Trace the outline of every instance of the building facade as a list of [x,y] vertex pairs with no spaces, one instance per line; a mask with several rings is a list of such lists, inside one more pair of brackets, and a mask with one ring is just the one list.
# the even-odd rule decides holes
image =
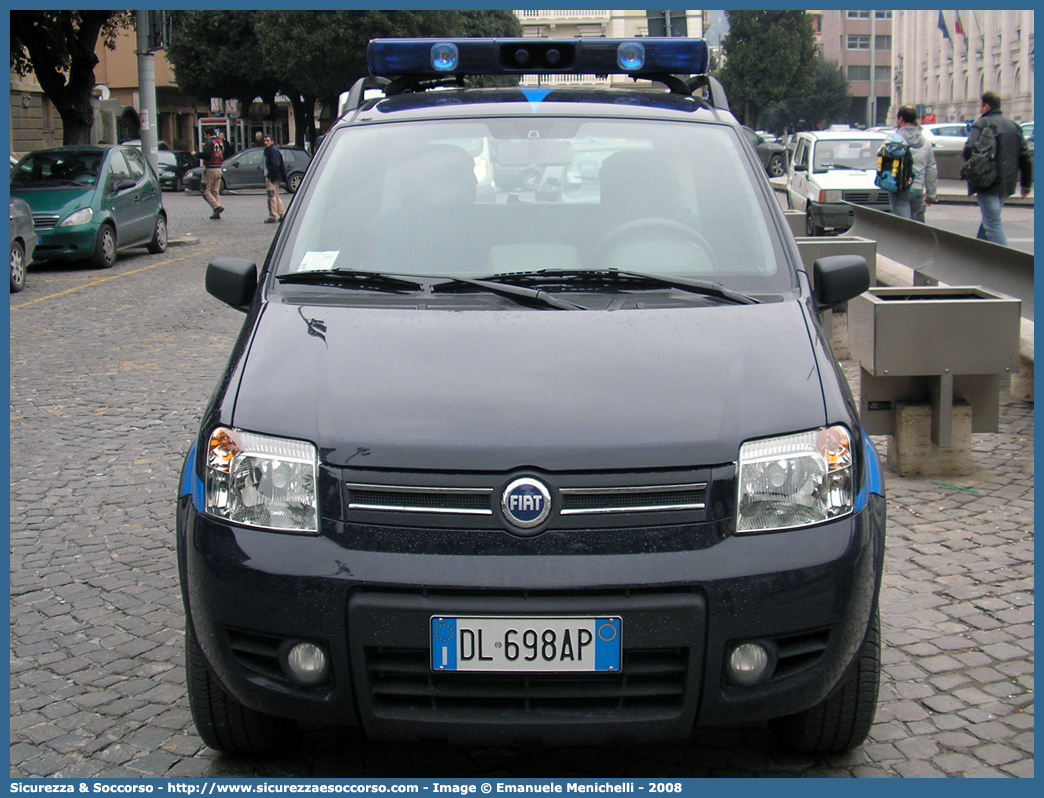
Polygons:
[[922,116],[933,116],[939,122],[975,119],[979,114],[979,97],[985,90],[994,91],[1001,97],[1003,113],[1016,121],[1033,120],[1034,76],[1034,10],[965,10],[961,11],[907,10],[895,11],[894,30],[892,104],[896,108],[901,105],[913,105],[922,110]]
[[849,82],[850,104],[845,122],[853,126],[870,127],[888,123],[891,103],[892,75],[893,23],[894,12],[889,10],[824,10],[811,12],[821,17],[821,55],[841,66]]

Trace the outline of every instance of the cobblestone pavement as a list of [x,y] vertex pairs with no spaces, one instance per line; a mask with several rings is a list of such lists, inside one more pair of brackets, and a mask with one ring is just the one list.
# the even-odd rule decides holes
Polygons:
[[127,252],[109,272],[73,266],[33,266],[24,293],[11,295],[11,677],[11,775],[80,777],[503,776],[892,776],[1033,776],[1033,407],[1003,399],[1000,433],[975,435],[975,475],[948,479],[904,479],[888,472],[889,536],[882,610],[885,650],[880,708],[870,741],[845,756],[799,757],[778,753],[762,728],[699,732],[689,744],[544,750],[527,747],[463,749],[431,744],[409,746],[368,743],[350,732],[309,728],[299,749],[282,758],[231,760],[204,748],[191,724],[183,678],[183,620],[174,553],[174,503],[181,462],[243,317],[205,294],[202,276],[209,257],[234,254],[262,261],[275,229],[264,223],[264,193],[226,195],[224,219],[214,223],[199,196],[166,194],[172,236],[198,235],[198,245],[172,247],[163,255]]

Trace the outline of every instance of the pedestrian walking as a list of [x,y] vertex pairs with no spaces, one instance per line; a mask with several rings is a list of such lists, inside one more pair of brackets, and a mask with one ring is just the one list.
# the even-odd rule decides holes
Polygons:
[[221,168],[224,160],[224,146],[215,129],[208,132],[208,139],[204,146],[201,154],[204,162],[204,172],[201,184],[201,192],[204,199],[212,209],[211,219],[220,220],[223,207],[220,203]]
[[916,109],[909,105],[900,107],[897,113],[895,139],[909,146],[912,159],[912,183],[905,191],[888,193],[893,215],[925,223],[926,206],[937,201],[937,164],[933,149],[918,126]]
[[272,137],[267,135],[263,137],[266,179],[266,189],[268,200],[268,217],[264,220],[267,224],[280,221],[285,216],[285,208],[279,196],[279,186],[288,179],[284,160],[279,150],[274,144]]
[[[976,238],[1007,246],[1007,241],[1001,221],[1001,212],[1006,198],[1015,192],[1017,184],[1021,185],[1021,196],[1025,197],[1031,192],[1033,180],[1033,158],[1027,146],[1020,126],[1002,114],[1000,97],[995,92],[986,91],[980,97],[980,116],[972,125],[963,149],[963,156],[966,162],[962,175],[968,182],[968,194],[976,194],[981,214],[981,223]],[[987,164],[994,160],[996,175],[992,182],[980,183],[974,176],[980,169],[968,169],[976,164]]]

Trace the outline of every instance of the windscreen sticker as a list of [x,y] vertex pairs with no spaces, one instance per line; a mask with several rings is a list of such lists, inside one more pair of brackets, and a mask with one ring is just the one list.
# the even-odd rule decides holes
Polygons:
[[339,251],[309,251],[303,256],[298,268],[298,272],[315,271],[322,271],[331,269],[339,256]]

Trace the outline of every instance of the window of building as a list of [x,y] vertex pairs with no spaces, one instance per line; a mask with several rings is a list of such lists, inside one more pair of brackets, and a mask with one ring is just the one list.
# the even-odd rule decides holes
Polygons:
[[874,71],[875,81],[879,83],[888,83],[891,79],[891,70],[890,66],[876,66]]
[[869,10],[849,10],[846,14],[847,18],[852,19],[869,19]]
[[846,36],[847,42],[847,49],[852,50],[870,50],[870,35],[862,35],[850,34]]
[[847,65],[847,76],[850,81],[861,81],[868,82],[870,79],[870,67],[867,65]]
[[883,20],[891,20],[893,17],[893,12],[890,10],[876,10],[875,13],[875,18]]
[[877,35],[875,38],[875,49],[879,51],[887,50],[891,50],[892,46],[892,35]]

